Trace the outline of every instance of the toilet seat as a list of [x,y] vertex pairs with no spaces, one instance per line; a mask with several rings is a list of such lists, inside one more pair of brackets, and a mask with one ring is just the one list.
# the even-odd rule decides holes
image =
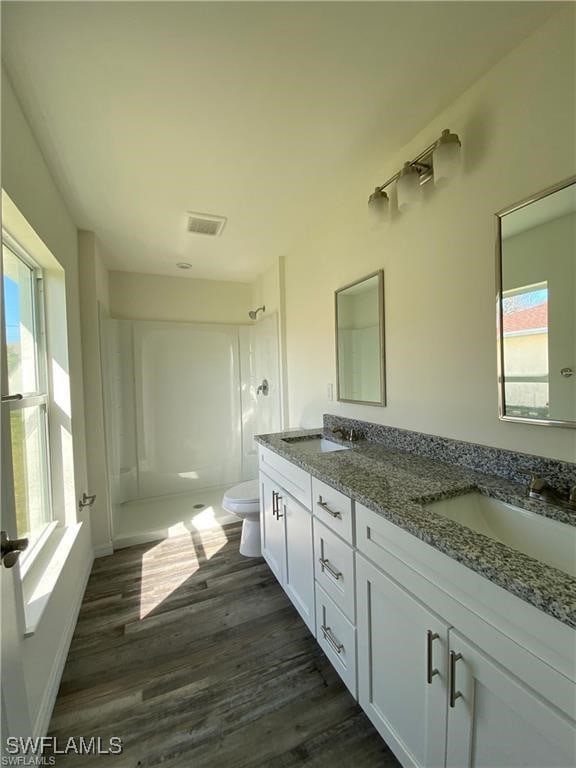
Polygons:
[[223,507],[229,511],[246,513],[255,512],[259,512],[259,484],[258,480],[251,480],[239,484],[227,490],[224,495],[223,502]]

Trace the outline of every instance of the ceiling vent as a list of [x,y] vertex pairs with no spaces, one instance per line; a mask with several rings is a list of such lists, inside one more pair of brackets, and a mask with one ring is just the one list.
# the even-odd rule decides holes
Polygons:
[[221,234],[226,222],[226,217],[212,215],[208,214],[187,212],[187,230],[189,233],[213,236],[217,236]]

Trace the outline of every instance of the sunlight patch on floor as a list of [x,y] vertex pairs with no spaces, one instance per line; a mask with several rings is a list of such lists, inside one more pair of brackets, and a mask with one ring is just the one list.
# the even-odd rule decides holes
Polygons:
[[[227,544],[228,538],[222,525],[217,521],[216,510],[212,507],[207,507],[187,521],[178,522],[168,528],[168,538],[160,542],[144,553],[142,559],[140,602],[140,620],[148,615],[191,577],[199,571],[204,560],[209,560]],[[172,552],[176,558],[176,546],[178,565],[169,575]],[[183,568],[181,564],[183,555],[187,565]]]
[[140,604],[140,619],[144,618],[156,608],[200,569],[200,565],[194,543],[191,539],[182,541],[187,563],[186,568],[181,566],[183,549],[179,548],[179,565],[169,577],[166,573],[170,566],[166,559],[170,554],[173,543],[170,539],[160,542],[143,554],[141,567]]
[[200,536],[206,559],[210,559],[229,542],[224,529],[217,520],[215,511],[213,507],[208,507],[195,516],[191,522],[192,526]]

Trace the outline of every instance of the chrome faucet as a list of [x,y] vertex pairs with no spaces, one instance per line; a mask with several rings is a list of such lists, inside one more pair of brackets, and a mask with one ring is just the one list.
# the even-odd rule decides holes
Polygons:
[[347,429],[346,428],[336,427],[330,431],[335,434],[339,434],[342,440],[351,442],[355,442],[361,439],[362,435],[359,431],[353,428]]
[[540,476],[536,473],[532,472],[528,486],[528,496],[531,498],[542,500],[559,507],[576,510],[576,485],[572,486],[566,495],[561,494],[554,489]]

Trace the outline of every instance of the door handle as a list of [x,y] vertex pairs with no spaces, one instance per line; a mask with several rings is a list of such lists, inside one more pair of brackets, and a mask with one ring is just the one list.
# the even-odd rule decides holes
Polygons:
[[455,708],[455,703],[457,699],[462,697],[462,693],[460,691],[456,691],[456,683],[455,679],[456,673],[456,662],[463,658],[462,654],[450,651],[449,682],[449,703],[451,708]]
[[84,492],[81,499],[79,501],[79,510],[87,507],[91,507],[94,503],[96,499],[96,494],[89,495]]
[[27,538],[22,538],[10,540],[6,531],[1,531],[0,550],[0,558],[3,565],[7,568],[12,568],[16,563],[19,557],[21,551],[23,551],[28,547],[29,541]]
[[427,683],[432,685],[432,680],[434,676],[439,675],[439,670],[433,667],[433,641],[439,639],[439,633],[434,633],[430,630],[427,630]]
[[273,502],[272,511],[274,516],[277,520],[281,517],[284,515],[280,513],[279,504],[282,497],[278,492],[272,491]]

